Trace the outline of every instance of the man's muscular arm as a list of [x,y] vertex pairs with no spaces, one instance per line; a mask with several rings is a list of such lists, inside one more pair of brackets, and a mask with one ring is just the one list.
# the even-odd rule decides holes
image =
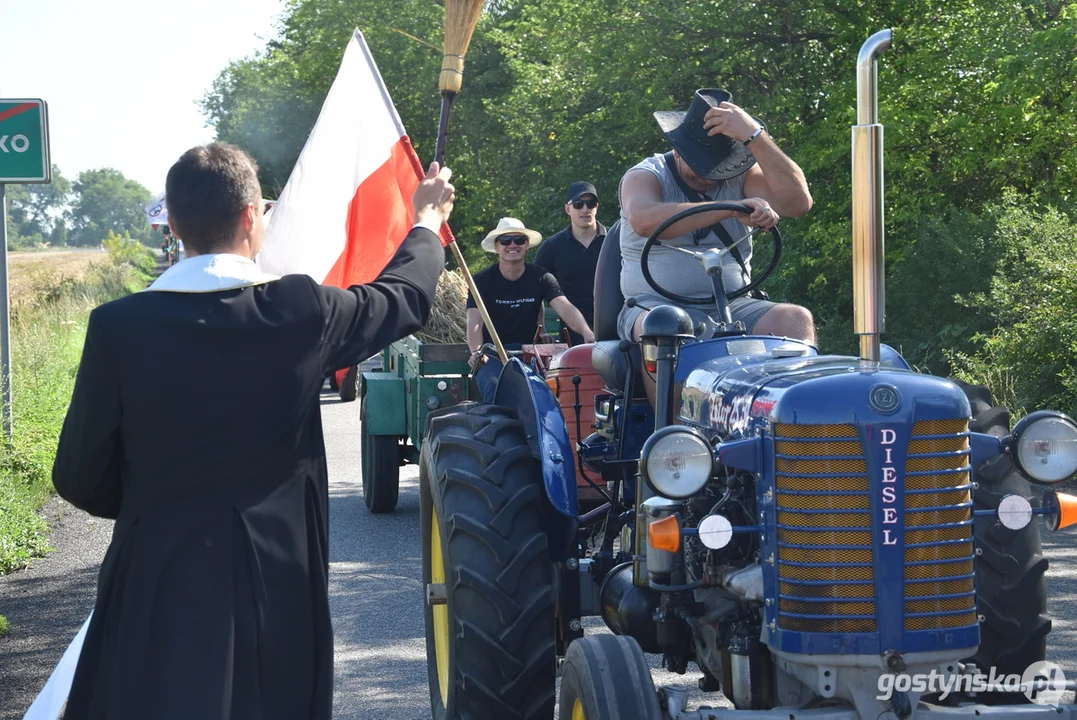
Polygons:
[[[814,204],[802,169],[781,150],[764,129],[748,146],[757,162],[746,174],[744,190],[746,195],[765,198],[778,214],[785,217],[798,217],[807,213]],[[723,103],[718,107],[708,110],[704,120],[704,125],[710,135],[723,134],[743,142],[749,139],[761,126],[741,108],[731,103]]]
[[[679,212],[694,207],[695,203],[671,203],[662,201],[661,182],[652,174],[644,170],[635,170],[627,173],[621,185],[621,197],[626,216],[634,231],[642,237],[648,237],[664,222]],[[697,214],[675,223],[660,235],[659,239],[680,237],[700,228],[709,227],[724,219],[734,217],[748,224],[767,226],[768,217],[764,210],[767,203],[758,197],[750,197],[737,202],[753,207],[756,211],[750,216],[730,211],[716,211]]]

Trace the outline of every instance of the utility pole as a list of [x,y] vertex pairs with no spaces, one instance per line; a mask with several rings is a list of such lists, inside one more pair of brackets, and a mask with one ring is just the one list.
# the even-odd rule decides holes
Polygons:
[[9,442],[13,437],[11,381],[10,311],[10,296],[8,283],[6,185],[0,181],[0,409],[2,409],[2,423],[4,434]]
[[51,167],[49,143],[47,105],[42,99],[0,99],[0,415],[7,442],[13,439],[12,380],[10,329],[10,298],[8,280],[8,266],[6,194],[5,183],[38,184],[51,183]]

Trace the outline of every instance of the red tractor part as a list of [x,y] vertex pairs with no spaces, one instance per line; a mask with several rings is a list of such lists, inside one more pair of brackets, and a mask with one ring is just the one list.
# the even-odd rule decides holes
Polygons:
[[[591,434],[594,420],[594,397],[603,391],[605,384],[591,362],[592,344],[581,344],[570,348],[551,359],[545,379],[557,398],[566,422],[568,432],[573,449],[573,461],[578,477],[578,499],[580,503],[593,504],[604,500],[600,493],[578,474],[580,466],[577,459],[576,444]],[[580,414],[579,419],[579,434],[582,438],[578,437],[575,409],[576,399],[576,387],[572,381],[574,376],[580,376],[579,391]],[[606,487],[600,474],[587,470],[585,475],[599,487]]]

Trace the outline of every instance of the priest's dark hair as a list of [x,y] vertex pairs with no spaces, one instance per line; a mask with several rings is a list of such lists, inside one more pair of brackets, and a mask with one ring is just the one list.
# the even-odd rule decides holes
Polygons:
[[179,237],[198,254],[205,254],[225,250],[230,246],[242,213],[249,203],[262,203],[261,187],[257,176],[258,168],[253,158],[243,150],[233,145],[219,142],[192,148],[183,154],[169,170],[166,181],[166,201],[169,217]]

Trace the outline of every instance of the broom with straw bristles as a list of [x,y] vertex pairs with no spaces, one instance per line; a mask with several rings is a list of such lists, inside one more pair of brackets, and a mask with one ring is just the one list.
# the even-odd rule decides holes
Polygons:
[[[445,0],[444,31],[444,57],[439,79],[442,102],[435,160],[440,166],[444,166],[445,151],[451,107],[462,87],[464,59],[474,31],[483,10],[484,0]],[[457,263],[503,363],[507,363],[508,355],[495,329],[458,245],[455,239],[450,245]]]

